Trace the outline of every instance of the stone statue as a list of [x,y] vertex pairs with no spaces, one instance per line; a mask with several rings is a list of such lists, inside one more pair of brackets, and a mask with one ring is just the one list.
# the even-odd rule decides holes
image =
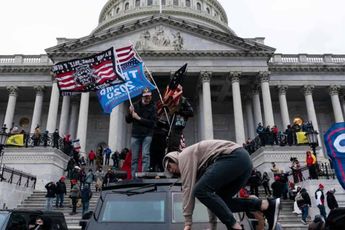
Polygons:
[[183,38],[180,33],[180,32],[175,33],[177,34],[173,34],[174,39],[173,44],[174,50],[179,51],[183,49]]

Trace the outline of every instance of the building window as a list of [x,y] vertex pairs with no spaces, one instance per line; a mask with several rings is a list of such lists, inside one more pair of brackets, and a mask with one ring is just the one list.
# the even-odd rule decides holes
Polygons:
[[125,10],[128,10],[129,9],[129,5],[128,1],[125,5]]
[[201,5],[198,1],[197,6],[197,10],[201,11]]
[[206,10],[208,14],[210,14],[210,10],[207,6]]
[[147,3],[148,6],[151,6],[153,4],[153,0],[148,0]]
[[136,0],[135,2],[135,6],[138,7],[140,6],[140,0]]
[[191,4],[190,0],[186,0],[186,7],[190,7],[191,5]]
[[118,14],[120,10],[119,6],[118,8],[117,6],[116,13],[117,14]]
[[161,0],[162,4],[162,5],[166,5],[166,0]]
[[178,0],[173,0],[173,4],[174,6],[178,6],[179,4]]
[[218,13],[216,12],[214,12],[214,17],[218,17]]

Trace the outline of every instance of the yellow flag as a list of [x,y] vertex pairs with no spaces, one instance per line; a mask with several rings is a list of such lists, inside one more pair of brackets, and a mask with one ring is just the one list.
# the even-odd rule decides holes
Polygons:
[[6,145],[16,146],[23,147],[24,145],[24,134],[17,134],[9,136],[6,142]]

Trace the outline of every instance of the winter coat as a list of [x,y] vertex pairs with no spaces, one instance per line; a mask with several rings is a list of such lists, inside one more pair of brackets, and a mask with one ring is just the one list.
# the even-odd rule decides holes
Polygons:
[[152,136],[153,134],[153,129],[155,124],[156,118],[156,109],[154,103],[151,101],[148,105],[144,105],[140,100],[138,103],[134,104],[134,111],[138,114],[141,119],[142,120],[139,120],[133,119],[131,115],[129,113],[126,117],[126,122],[129,123],[133,123],[132,128],[132,137],[141,137]]
[[46,197],[50,198],[54,198],[55,196],[56,191],[56,187],[55,183],[51,182],[50,182],[46,184],[45,187],[47,190]]
[[92,194],[92,193],[89,187],[84,187],[81,191],[81,196],[82,202],[89,202],[90,198],[91,200]]
[[85,178],[85,182],[90,184],[95,180],[95,176],[93,172],[89,171],[86,176]]
[[307,205],[311,206],[311,200],[309,195],[306,190],[307,189],[302,188],[300,192],[296,195],[295,199],[299,208],[303,207],[303,206]]
[[73,198],[79,198],[79,189],[77,185],[76,184],[72,186],[70,197]]
[[338,205],[338,203],[335,197],[333,192],[329,191],[326,194],[327,203],[330,210],[340,207]]
[[66,189],[66,185],[64,181],[63,183],[60,179],[56,184],[56,194],[65,194],[67,193]]

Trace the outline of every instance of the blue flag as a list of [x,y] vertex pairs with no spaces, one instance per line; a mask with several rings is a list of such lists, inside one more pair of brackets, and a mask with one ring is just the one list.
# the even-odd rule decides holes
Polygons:
[[333,166],[334,169],[338,180],[342,187],[345,189],[345,122],[341,122],[339,123],[335,123],[324,135],[324,139],[325,145],[327,149],[328,155],[331,158]]
[[125,83],[117,85],[111,86],[107,88],[97,91],[98,98],[101,105],[105,113],[111,113],[112,109],[123,102],[128,100],[128,95],[126,91],[126,87],[127,87],[131,98],[135,97],[141,94],[144,89],[148,88],[151,90],[155,89],[155,86],[148,81],[144,73],[143,67],[143,63],[135,58],[133,58],[128,62],[121,65],[124,79]]

